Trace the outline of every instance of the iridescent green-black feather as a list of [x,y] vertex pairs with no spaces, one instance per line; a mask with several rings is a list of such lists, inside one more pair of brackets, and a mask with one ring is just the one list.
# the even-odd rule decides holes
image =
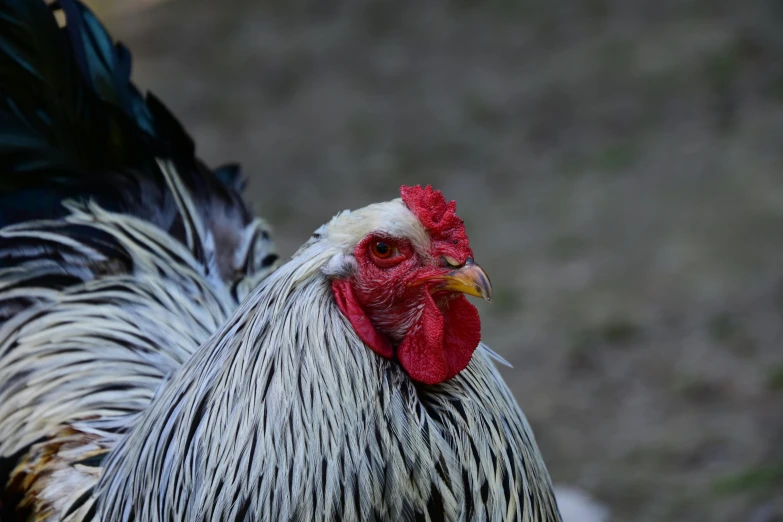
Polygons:
[[[61,204],[64,199],[94,199],[105,208],[131,214],[153,222],[178,236],[182,227],[176,216],[176,207],[157,163],[158,157],[171,161],[205,217],[227,208],[240,226],[251,219],[238,193],[236,169],[210,171],[196,156],[193,142],[176,118],[152,95],[143,96],[130,80],[131,58],[124,46],[115,43],[94,15],[82,4],[74,0],[63,0],[47,6],[43,1],[17,0],[0,0],[0,226],[36,219],[59,217],[67,213]],[[59,11],[64,15],[65,23],[61,28],[52,14]]]

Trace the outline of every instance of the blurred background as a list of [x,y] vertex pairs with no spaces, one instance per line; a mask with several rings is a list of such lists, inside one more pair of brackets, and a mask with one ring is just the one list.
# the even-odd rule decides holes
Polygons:
[[775,522],[783,520],[783,46],[783,2],[719,0],[427,0],[87,0],[134,55],[136,84],[162,97],[196,139],[201,156],[212,164],[239,160],[250,180],[249,199],[274,226],[284,255],[288,255],[335,212],[397,197],[400,184],[431,183],[457,201],[476,255],[494,281],[496,302],[481,306],[486,341],[515,366],[503,372],[533,426],[555,482],[587,494],[607,509],[611,521]]

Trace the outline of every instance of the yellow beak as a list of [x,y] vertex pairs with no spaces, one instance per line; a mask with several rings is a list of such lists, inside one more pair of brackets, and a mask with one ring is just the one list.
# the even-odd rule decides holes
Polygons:
[[492,287],[488,276],[484,270],[478,265],[474,263],[472,259],[468,259],[464,266],[454,270],[445,275],[429,278],[430,281],[435,280],[441,283],[432,287],[430,291],[448,290],[482,298],[488,301],[492,301]]

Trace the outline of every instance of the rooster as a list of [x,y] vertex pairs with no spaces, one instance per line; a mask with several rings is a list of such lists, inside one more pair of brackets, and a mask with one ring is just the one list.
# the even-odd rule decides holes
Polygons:
[[[322,227],[285,263],[279,264],[267,224],[252,215],[241,197],[242,177],[234,165],[211,170],[196,158],[192,142],[175,118],[151,95],[144,96],[130,84],[130,54],[111,38],[93,15],[77,1],[0,0],[0,423],[0,519],[48,521],[359,520],[492,521],[559,522],[551,481],[529,426],[494,365],[495,354],[482,343],[478,311],[464,296],[491,299],[491,281],[475,261],[463,222],[443,195],[430,187],[402,187],[400,198],[339,214]],[[63,11],[62,28],[52,14]]]

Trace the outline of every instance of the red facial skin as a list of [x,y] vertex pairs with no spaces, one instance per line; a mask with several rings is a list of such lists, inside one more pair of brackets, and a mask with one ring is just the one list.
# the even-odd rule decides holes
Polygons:
[[[427,384],[437,384],[452,378],[466,367],[480,341],[480,319],[476,309],[463,294],[434,290],[438,282],[426,280],[435,275],[445,275],[454,269],[442,261],[446,255],[463,265],[473,254],[466,242],[456,244],[453,239],[434,241],[427,255],[418,254],[406,240],[370,234],[357,246],[354,253],[359,268],[350,278],[333,280],[332,286],[338,307],[348,319],[361,339],[379,355],[391,359],[396,358],[412,379]],[[387,257],[380,257],[374,248],[380,241],[390,246],[393,252]]]

